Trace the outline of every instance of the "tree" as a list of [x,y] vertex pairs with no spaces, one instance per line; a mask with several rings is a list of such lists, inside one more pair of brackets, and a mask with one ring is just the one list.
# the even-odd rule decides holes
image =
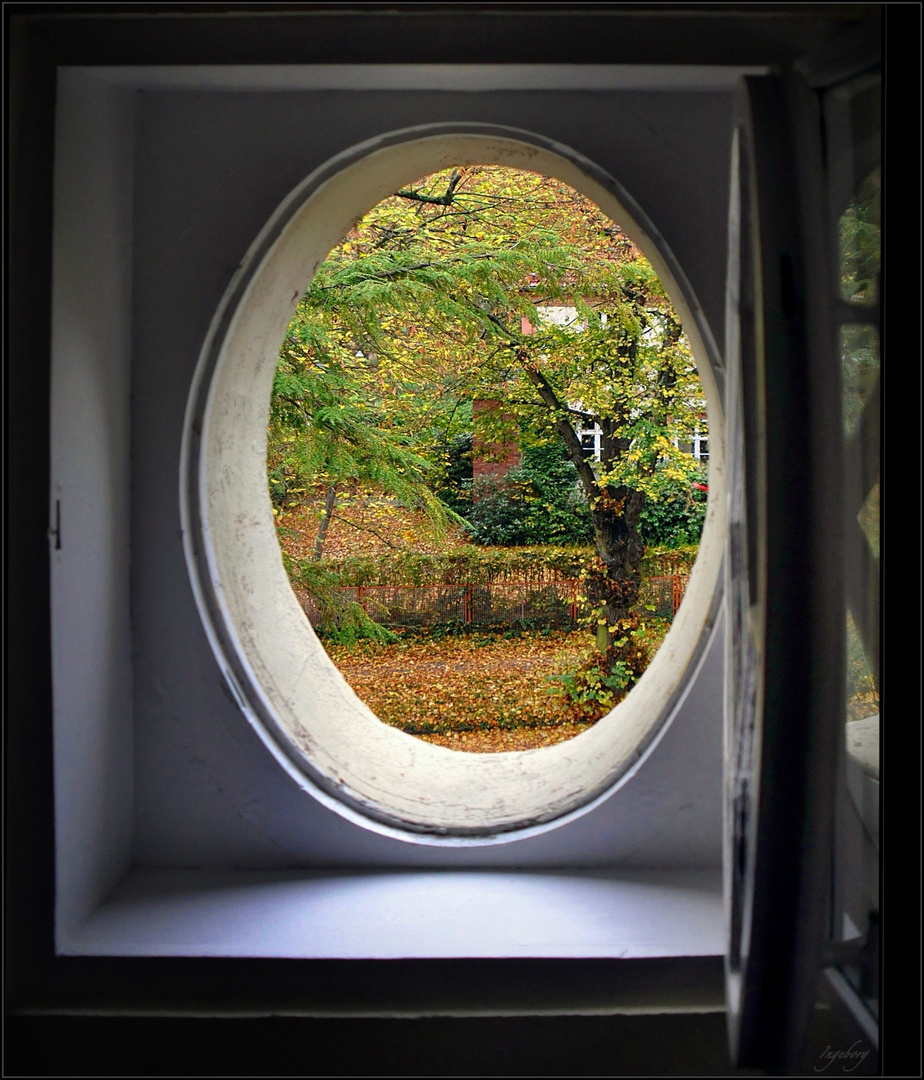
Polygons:
[[341,488],[361,485],[383,492],[424,511],[438,529],[444,529],[458,517],[446,508],[429,488],[428,481],[434,471],[432,464],[411,449],[405,436],[388,426],[363,377],[363,365],[356,358],[336,357],[327,364],[305,362],[305,334],[312,324],[293,320],[282,348],[275,375],[268,436],[269,484],[276,511],[321,484],[327,490],[313,558],[320,559]]
[[475,542],[513,546],[553,544],[561,545],[588,544],[594,540],[588,507],[578,487],[575,470],[564,454],[560,442],[550,442],[524,446],[520,464],[507,472],[502,480],[484,476],[473,483],[478,495],[466,516]]
[[[638,521],[647,496],[656,499],[665,479],[685,480],[694,466],[677,444],[690,437],[704,406],[692,358],[679,321],[650,265],[596,205],[562,182],[499,166],[452,169],[426,178],[386,199],[365,216],[323,264],[299,305],[287,341],[289,370],[301,378],[328,379],[333,371],[351,379],[365,401],[375,402],[377,430],[394,446],[413,447],[421,458],[459,434],[460,404],[482,396],[502,401],[504,410],[484,414],[487,439],[506,413],[533,442],[559,441],[573,466],[590,512],[600,570],[589,591],[611,633],[621,632],[637,603],[643,550]],[[602,430],[600,462],[587,458],[579,430],[595,424]],[[542,315],[554,306],[574,308],[576,319],[569,325]]]

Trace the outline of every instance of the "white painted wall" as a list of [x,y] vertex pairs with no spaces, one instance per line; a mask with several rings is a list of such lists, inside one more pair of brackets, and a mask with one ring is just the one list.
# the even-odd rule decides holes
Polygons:
[[81,922],[126,872],[130,860],[133,790],[133,735],[131,709],[129,380],[130,376],[132,184],[133,119],[130,92],[108,86],[70,70],[61,75],[57,113],[52,360],[52,485],[50,515],[54,527],[60,503],[60,550],[51,537],[56,818],[58,834],[56,911],[60,933]]
[[[538,836],[480,849],[425,848],[367,831],[311,799],[287,777],[241,716],[216,665],[196,610],[183,555],[178,503],[180,437],[190,382],[212,315],[244,253],[280,200],[313,169],[336,153],[381,132],[430,121],[469,120],[517,125],[569,144],[618,178],[656,224],[685,270],[721,347],[724,297],[726,196],[732,96],[727,92],[518,92],[278,91],[113,90],[69,74],[62,81],[56,249],[54,438],[55,480],[62,485],[62,547],[53,569],[60,911],[77,924],[121,875],[130,855],[135,866],[286,869],[304,867],[715,867],[721,864],[722,707],[723,653],[720,628],[678,715],[642,765],[612,796],[578,819]],[[127,456],[130,317],[131,322],[131,568],[129,576]],[[132,676],[134,744],[127,702]],[[134,817],[129,762],[134,755]]]
[[720,871],[636,871],[620,875],[613,871],[506,872],[417,870],[366,874],[346,872],[138,870],[132,873],[71,944],[68,951],[78,955],[226,956],[379,959],[473,957],[589,957],[627,959],[722,955],[724,942]]
[[[195,612],[180,545],[176,490],[180,433],[193,370],[212,316],[228,281],[262,225],[291,188],[330,156],[374,134],[432,120],[483,119],[535,130],[572,145],[619,178],[689,259],[695,283],[719,316],[724,288],[724,207],[714,205],[725,183],[729,113],[726,95],[608,94],[207,93],[143,91],[138,106],[136,217],[136,278],[134,569],[138,815],[134,857],[140,864],[275,867],[295,865],[575,865],[590,859],[637,865],[716,865],[720,862],[721,674],[719,661],[705,665],[712,685],[659,752],[673,745],[670,760],[652,760],[650,768],[659,774],[655,798],[641,776],[603,808],[555,833],[478,852],[422,850],[344,822],[283,777],[226,692]],[[711,223],[716,231],[708,237],[694,235]],[[666,176],[678,186],[668,195],[663,189]]]

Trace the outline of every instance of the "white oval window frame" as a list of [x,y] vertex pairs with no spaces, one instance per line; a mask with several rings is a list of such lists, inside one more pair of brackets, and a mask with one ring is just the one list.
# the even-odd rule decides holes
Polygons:
[[[680,267],[644,213],[610,176],[575,151],[533,133],[491,125],[455,123],[407,129],[383,135],[345,151],[314,172],[285,199],[249,250],[218,307],[199,359],[187,407],[181,459],[181,509],[185,553],[196,600],[213,652],[244,715],[283,768],[304,790],[350,820],[380,832],[423,843],[480,844],[509,840],[572,820],[625,783],[677,711],[704,654],[720,608],[725,525],[725,498],[722,408],[714,373],[720,367],[709,329]],[[587,731],[568,741],[536,750],[486,754],[460,752],[429,744],[381,722],[354,692],[327,655],[293,593],[283,567],[266,482],[266,433],[270,396],[279,347],[297,303],[326,255],[370,208],[406,184],[450,165],[504,165],[539,172],[563,181],[590,198],[621,227],[651,262],[680,314],[704,385],[710,424],[709,498],[702,538],[683,604],[648,670],[624,701]]]

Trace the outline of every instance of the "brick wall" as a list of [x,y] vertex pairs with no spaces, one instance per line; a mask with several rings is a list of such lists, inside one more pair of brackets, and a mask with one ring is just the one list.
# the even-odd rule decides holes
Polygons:
[[473,479],[477,480],[481,477],[501,478],[511,469],[520,465],[521,455],[520,448],[516,442],[488,442],[479,437],[477,430],[478,426],[477,419],[479,415],[489,412],[495,413],[502,408],[498,401],[477,400],[472,403],[476,429],[473,440]]

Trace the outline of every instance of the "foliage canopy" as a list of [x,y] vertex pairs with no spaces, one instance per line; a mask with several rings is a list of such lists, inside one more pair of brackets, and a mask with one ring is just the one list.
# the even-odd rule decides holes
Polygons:
[[[475,446],[514,437],[524,446],[524,465],[508,482],[511,493],[520,484],[524,507],[541,500],[561,526],[558,536],[533,537],[528,512],[520,525],[532,542],[592,538],[601,566],[594,594],[608,625],[625,619],[637,598],[644,544],[638,528],[646,500],[655,505],[671,490],[688,488],[697,466],[684,449],[696,426],[704,433],[705,402],[682,326],[658,278],[630,240],[592,201],[556,179],[498,166],[455,168],[422,179],[375,206],[329,255],[299,303],[280,354],[271,409],[269,449],[270,489],[279,506],[323,484],[332,513],[339,486],[359,481],[427,511],[437,523],[448,524],[459,510],[478,521],[478,502],[469,510],[458,483],[459,449],[474,432]],[[588,457],[581,433],[597,428],[601,458]],[[541,481],[556,458],[558,494]],[[561,500],[563,470],[570,476],[571,507]],[[473,417],[473,401],[499,403]],[[530,465],[530,455],[545,462],[544,472]]]

